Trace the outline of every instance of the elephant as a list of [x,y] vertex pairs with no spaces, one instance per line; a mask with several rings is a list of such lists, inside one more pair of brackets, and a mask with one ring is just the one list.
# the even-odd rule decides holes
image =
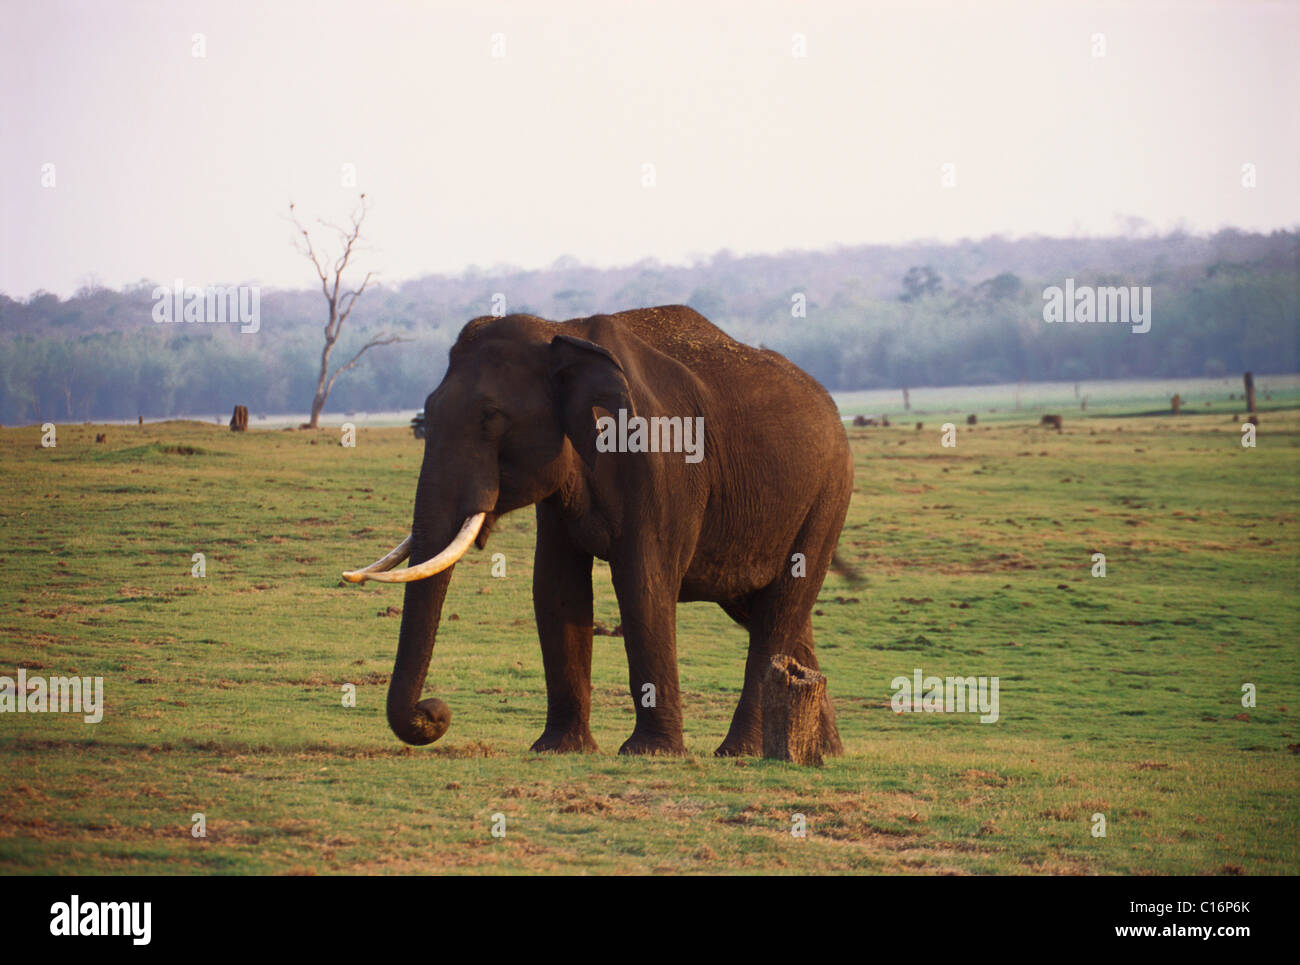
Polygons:
[[[531,749],[540,752],[596,752],[589,726],[593,632],[593,558],[608,561],[621,616],[636,723],[621,754],[685,755],[677,660],[676,609],[678,602],[711,601],[749,632],[743,687],[719,756],[757,756],[762,749],[761,680],[772,657],[788,655],[816,670],[811,614],[838,542],[853,490],[853,461],[838,410],[824,387],[781,355],[737,342],[691,308],[675,304],[557,322],[526,314],[478,317],[466,323],[450,351],[445,377],[425,401],[425,451],[417,485],[410,535],[388,555],[344,578],[405,583],[399,643],[387,697],[387,720],[396,737],[414,746],[435,742],[449,729],[450,711],[439,698],[421,699],[452,571],[472,544],[483,550],[495,521],[515,509],[535,506],[536,534],[533,598],[547,693],[545,727]],[[843,753],[833,708],[825,698],[818,723],[823,753]],[[692,424],[700,430],[690,448]]]

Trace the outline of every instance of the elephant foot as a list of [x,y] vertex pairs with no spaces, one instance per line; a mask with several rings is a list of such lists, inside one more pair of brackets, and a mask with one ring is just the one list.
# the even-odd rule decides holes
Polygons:
[[599,749],[585,724],[580,726],[574,726],[563,730],[547,728],[544,732],[531,746],[532,752],[547,753],[594,753]]
[[680,736],[673,737],[656,734],[639,734],[635,731],[620,747],[619,754],[625,755],[672,756],[686,756],[684,742]]
[[[715,751],[715,757],[762,757],[762,741],[760,735],[737,735],[733,730]],[[828,719],[824,714],[820,722],[820,739],[821,751],[824,756],[843,756],[844,750],[832,712]]]
[[754,757],[761,756],[761,745],[759,741],[734,738],[730,736],[714,751],[715,756],[722,757]]
[[719,757],[757,757],[762,755],[762,735],[760,722],[755,715],[746,712],[744,706],[738,708],[724,740],[714,753]]

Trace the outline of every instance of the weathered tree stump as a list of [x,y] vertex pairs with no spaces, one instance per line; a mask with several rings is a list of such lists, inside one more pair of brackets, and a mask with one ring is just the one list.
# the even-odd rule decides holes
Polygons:
[[240,405],[236,405],[233,411],[230,424],[231,431],[238,432],[246,431],[248,424],[248,410],[246,406]]
[[762,726],[763,756],[810,766],[821,766],[821,706],[826,697],[826,678],[820,672],[803,667],[792,656],[773,656],[764,676],[762,688]]
[[1256,411],[1255,388],[1252,372],[1245,372],[1243,378],[1247,410],[1252,413]]

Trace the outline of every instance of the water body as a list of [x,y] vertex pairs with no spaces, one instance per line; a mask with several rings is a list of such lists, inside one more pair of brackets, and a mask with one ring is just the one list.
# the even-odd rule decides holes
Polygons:
[[[1184,414],[1213,402],[1214,408],[1233,407],[1229,395],[1236,395],[1235,404],[1244,412],[1242,377],[1238,375],[1180,379],[1095,380],[1079,382],[1032,382],[974,386],[920,387],[910,388],[911,411],[904,410],[901,388],[831,393],[843,417],[888,415],[893,421],[956,412],[1029,417],[1045,411],[1079,413],[1081,400],[1087,399],[1087,412],[1167,409],[1174,393],[1181,395]],[[325,412],[319,420],[322,427],[337,427],[349,422],[359,428],[406,426],[420,409],[408,409],[353,413]],[[1300,402],[1300,374],[1256,376],[1257,407]],[[292,429],[307,421],[306,413],[250,414],[250,429]],[[230,411],[219,414],[179,415],[169,417],[228,425]],[[135,420],[96,420],[98,424],[131,425]],[[148,419],[151,423],[168,420]]]

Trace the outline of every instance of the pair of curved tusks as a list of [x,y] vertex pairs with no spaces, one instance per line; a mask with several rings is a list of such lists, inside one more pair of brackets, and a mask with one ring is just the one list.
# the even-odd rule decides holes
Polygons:
[[485,519],[485,513],[480,512],[466,519],[457,535],[443,551],[423,563],[400,570],[392,571],[398,564],[407,559],[410,553],[411,536],[407,536],[399,545],[379,560],[359,570],[344,572],[342,577],[349,582],[360,583],[370,580],[392,583],[404,583],[426,579],[451,567],[466,553],[478,534]]

